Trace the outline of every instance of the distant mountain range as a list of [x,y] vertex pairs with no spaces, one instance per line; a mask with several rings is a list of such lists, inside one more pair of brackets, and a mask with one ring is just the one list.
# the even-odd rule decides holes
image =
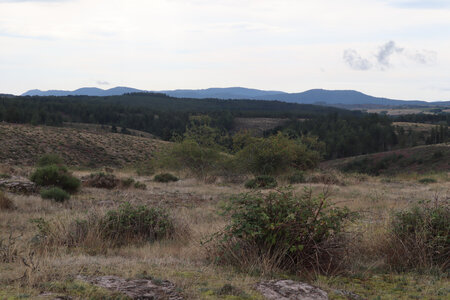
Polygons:
[[26,92],[21,96],[74,96],[78,95],[95,96],[110,96],[121,95],[129,93],[135,93],[156,92],[166,94],[171,97],[204,99],[208,98],[227,99],[276,100],[286,102],[306,104],[316,104],[336,106],[356,106],[360,105],[379,106],[397,106],[412,105],[416,106],[435,105],[439,105],[450,106],[450,101],[442,102],[430,102],[414,100],[398,100],[385,98],[375,97],[353,90],[332,90],[314,89],[298,93],[287,93],[279,91],[268,91],[238,87],[222,88],[214,88],[194,90],[176,90],[154,91],[148,91],[125,87],[116,87],[114,88],[105,90],[98,88],[81,88],[74,91],[51,90],[47,91],[31,90]]

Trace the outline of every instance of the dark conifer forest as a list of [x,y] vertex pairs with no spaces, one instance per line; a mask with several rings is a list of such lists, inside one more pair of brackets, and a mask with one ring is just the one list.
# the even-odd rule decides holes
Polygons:
[[[219,130],[224,137],[233,133],[234,118],[239,117],[254,117],[285,118],[291,120],[285,124],[265,133],[266,136],[282,132],[293,138],[308,136],[315,136],[326,145],[324,157],[330,159],[384,151],[423,144],[432,144],[446,142],[449,138],[448,127],[450,123],[450,113],[430,114],[416,114],[393,117],[317,105],[297,104],[274,101],[205,99],[178,99],[163,94],[141,93],[120,96],[100,97],[85,96],[49,97],[16,97],[6,96],[0,97],[0,120],[5,122],[37,125],[62,126],[65,122],[86,123],[122,127],[122,133],[128,133],[127,128],[150,133],[164,140],[170,140],[175,136],[181,136],[185,133],[191,115],[208,115],[211,120],[210,126]],[[393,122],[417,122],[437,125],[427,134],[418,134],[394,125]]]

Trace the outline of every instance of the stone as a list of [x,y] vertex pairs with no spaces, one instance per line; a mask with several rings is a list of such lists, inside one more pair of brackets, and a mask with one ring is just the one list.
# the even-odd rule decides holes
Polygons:
[[36,184],[28,180],[28,179],[16,177],[10,177],[12,178],[4,179],[0,179],[0,187],[12,193],[28,194],[32,194],[38,192],[38,188]]
[[326,292],[318,288],[308,284],[307,283],[297,282],[290,280],[272,280],[268,281],[261,282],[256,285],[256,289],[267,299],[272,300],[328,300],[328,296]]

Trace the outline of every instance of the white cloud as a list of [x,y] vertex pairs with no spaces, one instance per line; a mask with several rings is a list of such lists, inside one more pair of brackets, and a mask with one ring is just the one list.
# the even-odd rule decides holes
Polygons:
[[398,47],[395,41],[389,41],[378,47],[377,53],[372,56],[374,57],[363,58],[355,49],[346,49],[343,56],[344,62],[353,69],[366,71],[375,67],[381,70],[385,70],[393,67],[391,60],[394,58],[405,58],[411,62],[413,62],[424,65],[436,63],[437,58],[437,54],[435,51],[427,50],[412,50]]

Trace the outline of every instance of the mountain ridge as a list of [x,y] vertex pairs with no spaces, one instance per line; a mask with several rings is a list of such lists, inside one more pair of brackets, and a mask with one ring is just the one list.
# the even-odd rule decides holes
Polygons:
[[438,102],[440,101],[430,102],[419,100],[402,100],[371,96],[355,90],[335,90],[313,89],[297,93],[288,93],[280,91],[271,91],[238,87],[219,88],[197,89],[183,89],[156,91],[149,91],[126,87],[116,87],[106,90],[94,87],[84,87],[73,91],[55,90],[42,91],[36,89],[25,92],[22,96],[79,96],[83,95],[88,96],[115,96],[130,93],[163,93],[169,96],[179,98],[207,99],[209,98],[228,99],[272,100],[302,104],[341,105],[345,106],[358,105],[402,106],[403,105],[423,106],[430,105],[450,105],[450,101]]

